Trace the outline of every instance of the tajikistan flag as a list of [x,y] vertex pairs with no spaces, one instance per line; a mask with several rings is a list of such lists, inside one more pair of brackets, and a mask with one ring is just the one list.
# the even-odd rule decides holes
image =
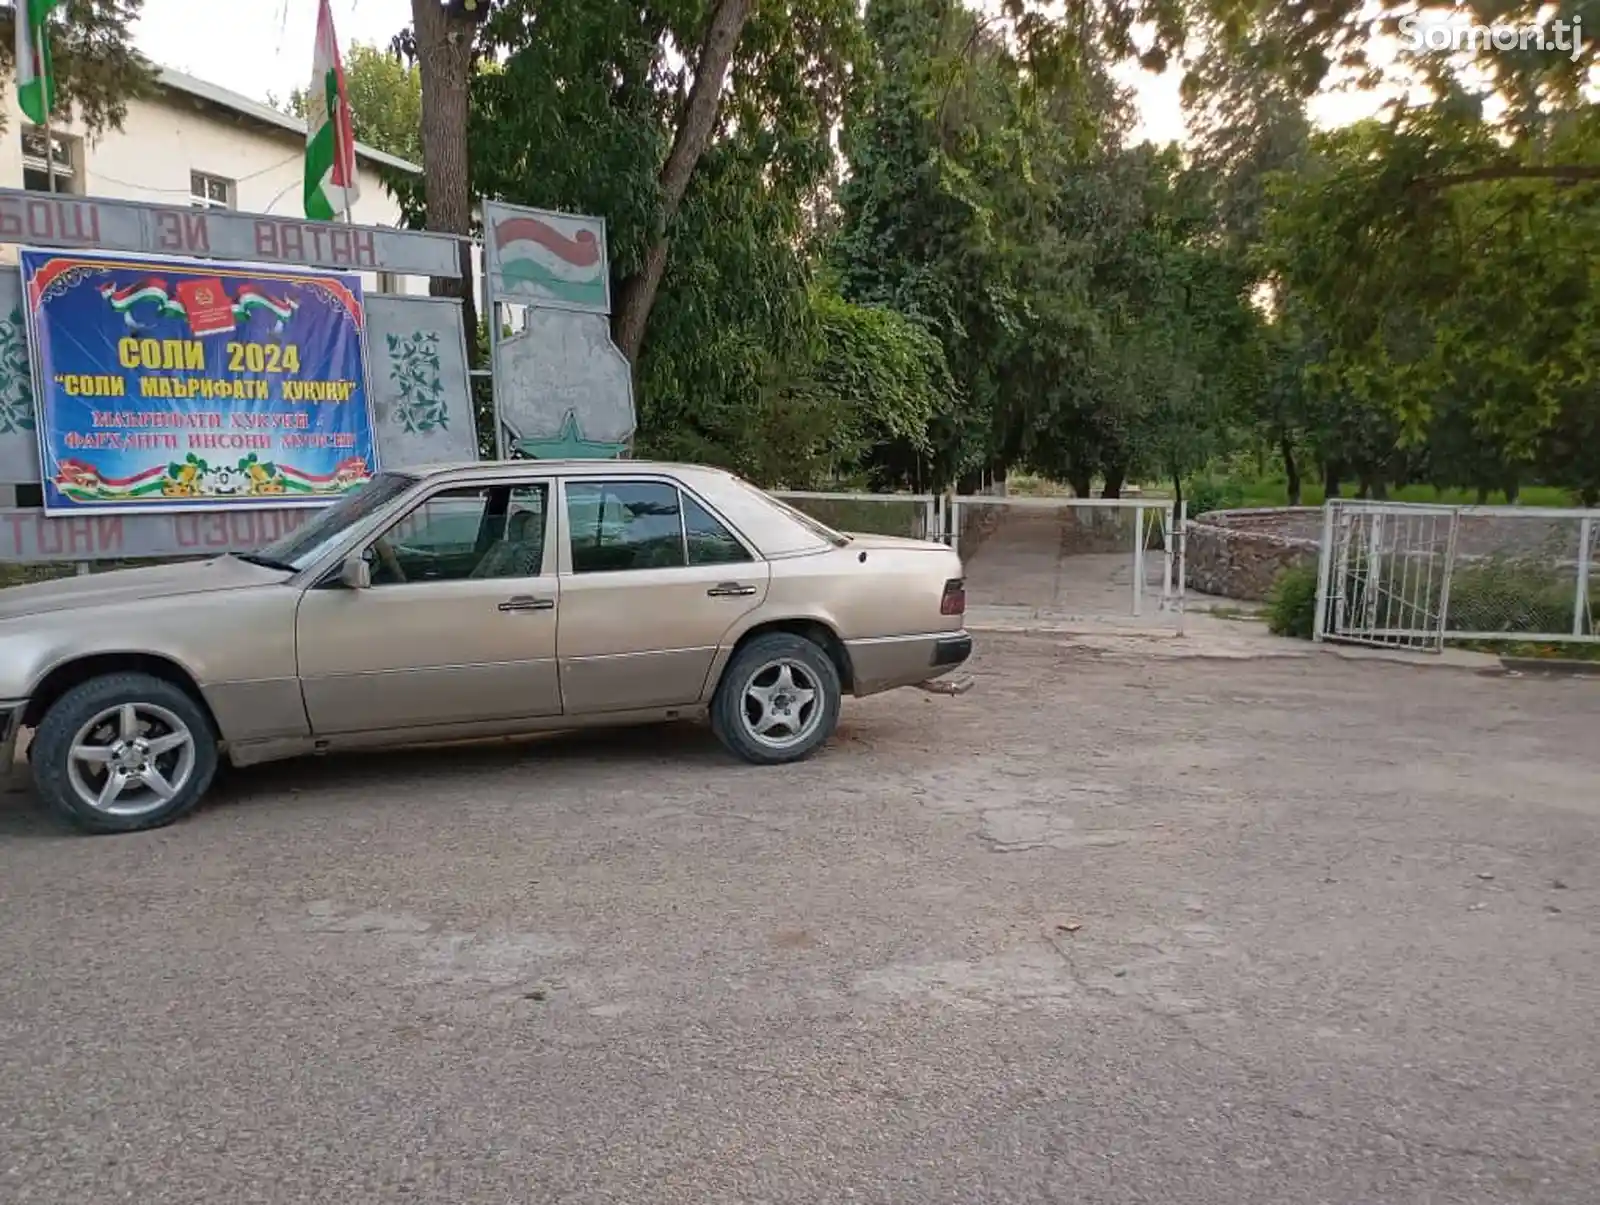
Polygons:
[[15,26],[15,67],[19,104],[25,115],[36,125],[44,125],[54,105],[55,95],[47,17],[60,0],[17,0]]
[[359,194],[352,123],[344,73],[336,39],[329,0],[320,0],[312,80],[307,92],[307,147],[304,183],[305,212],[308,218],[326,220],[348,213]]

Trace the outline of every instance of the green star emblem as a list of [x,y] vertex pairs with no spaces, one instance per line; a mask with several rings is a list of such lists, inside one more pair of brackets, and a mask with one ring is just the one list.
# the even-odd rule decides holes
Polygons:
[[584,437],[574,410],[568,409],[556,437],[543,439],[535,438],[518,439],[515,446],[525,456],[536,459],[560,460],[565,459],[614,459],[619,457],[626,447],[626,443],[591,440]]

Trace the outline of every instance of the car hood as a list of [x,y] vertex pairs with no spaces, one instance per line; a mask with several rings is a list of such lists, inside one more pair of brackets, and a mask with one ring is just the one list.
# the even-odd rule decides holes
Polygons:
[[188,594],[263,586],[286,580],[291,574],[247,563],[228,555],[217,559],[102,572],[0,589],[0,620],[72,609],[136,602]]

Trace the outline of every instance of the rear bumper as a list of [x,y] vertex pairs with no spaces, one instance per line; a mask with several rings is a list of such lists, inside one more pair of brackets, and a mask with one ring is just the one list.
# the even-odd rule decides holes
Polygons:
[[971,658],[972,638],[964,630],[851,641],[845,642],[850,658],[855,695],[864,696],[904,686],[913,686],[951,672]]

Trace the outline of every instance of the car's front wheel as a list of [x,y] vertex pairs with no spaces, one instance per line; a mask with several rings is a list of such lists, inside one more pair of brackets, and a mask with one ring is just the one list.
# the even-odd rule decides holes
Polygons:
[[725,746],[746,761],[758,764],[782,764],[807,757],[831,735],[837,724],[842,696],[839,673],[825,650],[809,639],[788,633],[775,632],[755,637],[734,656],[723,675],[711,708],[712,727]]
[[102,833],[139,831],[170,823],[194,806],[207,790],[218,766],[217,742],[207,715],[188,693],[175,684],[147,674],[127,673],[96,677],[68,691],[49,708],[34,734],[29,759],[37,791],[49,806],[82,828]]

